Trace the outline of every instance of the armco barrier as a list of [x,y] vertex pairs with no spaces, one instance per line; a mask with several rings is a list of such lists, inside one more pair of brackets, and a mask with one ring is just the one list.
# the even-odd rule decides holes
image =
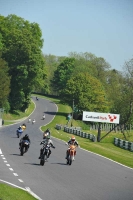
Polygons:
[[117,146],[126,150],[132,151],[133,153],[133,142],[125,141],[121,139],[115,138],[114,139],[114,144]]
[[128,142],[128,150],[133,151],[133,142]]
[[64,132],[71,133],[79,136],[85,138],[92,140],[94,142],[98,141],[96,140],[96,136],[92,134],[88,133],[82,132],[80,127],[71,127],[63,126],[58,124],[57,123],[55,128],[58,130],[64,130]]
[[[94,142],[98,141],[97,140],[97,137],[95,135],[88,133],[82,132],[80,127],[70,127],[64,126],[57,124],[56,125],[56,129],[59,130],[63,130],[63,128],[65,132],[74,134],[79,136],[85,138],[92,140]],[[118,138],[114,138],[114,144],[117,146],[126,150],[132,151],[133,153],[133,142],[124,141],[124,140]]]
[[[85,138],[92,140],[94,142],[98,141],[97,140],[97,137],[95,135],[88,133],[82,132],[80,127],[76,128],[77,127],[70,127],[64,126],[57,124],[56,125],[56,129],[59,130],[63,130],[64,128],[64,132],[71,133],[79,136]],[[117,146],[126,150],[132,151],[133,153],[133,142],[124,141],[124,140],[118,138],[114,138],[114,144]]]
[[83,131],[83,136],[81,137],[85,138],[86,137],[86,133],[84,132]]
[[118,145],[118,138],[114,138],[114,143],[117,147]]

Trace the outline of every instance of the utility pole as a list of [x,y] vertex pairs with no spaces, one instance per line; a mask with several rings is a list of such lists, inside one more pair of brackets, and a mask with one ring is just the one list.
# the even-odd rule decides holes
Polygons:
[[98,130],[97,141],[100,142],[101,136],[101,123],[99,122]]
[[2,116],[3,118],[4,109],[2,108],[0,108],[0,127],[3,125],[3,121]]
[[74,108],[74,100],[73,98],[73,102],[72,111],[72,116],[71,127],[73,126],[73,120]]

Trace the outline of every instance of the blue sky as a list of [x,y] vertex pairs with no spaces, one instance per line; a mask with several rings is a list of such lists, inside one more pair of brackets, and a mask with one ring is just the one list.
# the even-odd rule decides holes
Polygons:
[[98,57],[102,57],[110,64],[112,68],[121,71],[124,63],[133,57],[133,0],[0,0],[0,15],[6,16],[10,14],[14,14],[23,18],[29,21],[38,23],[42,31],[42,36],[44,40],[44,46],[42,50],[44,54],[51,54],[59,56],[67,56],[69,52],[75,52],[79,53],[90,52],[94,54]]

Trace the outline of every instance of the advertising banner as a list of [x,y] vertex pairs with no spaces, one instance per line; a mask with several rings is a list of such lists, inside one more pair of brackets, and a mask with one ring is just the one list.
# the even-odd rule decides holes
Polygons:
[[101,122],[106,123],[110,123],[119,124],[120,115],[118,114],[105,113],[91,112],[83,111],[83,116],[82,120],[85,121]]

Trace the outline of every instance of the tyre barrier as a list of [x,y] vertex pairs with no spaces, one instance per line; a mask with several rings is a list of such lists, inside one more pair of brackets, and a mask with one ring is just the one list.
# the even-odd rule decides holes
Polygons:
[[58,124],[57,123],[55,128],[58,130],[64,130],[64,132],[70,133],[78,136],[92,140],[94,142],[98,141],[97,140],[97,137],[95,135],[81,131],[81,128],[79,127],[71,127],[63,126]]
[[[88,133],[82,132],[79,126],[78,128],[75,127],[70,127],[64,126],[57,124],[56,125],[56,129],[59,130],[64,130],[64,132],[71,133],[78,136],[92,140],[93,142],[97,142],[97,137],[95,135]],[[128,150],[133,152],[133,142],[124,141],[124,140],[118,138],[114,138],[114,142],[115,146],[117,146],[126,150]]]
[[115,146],[117,146],[126,150],[132,151],[133,153],[133,142],[125,141],[121,139],[117,138],[114,138],[114,142]]

